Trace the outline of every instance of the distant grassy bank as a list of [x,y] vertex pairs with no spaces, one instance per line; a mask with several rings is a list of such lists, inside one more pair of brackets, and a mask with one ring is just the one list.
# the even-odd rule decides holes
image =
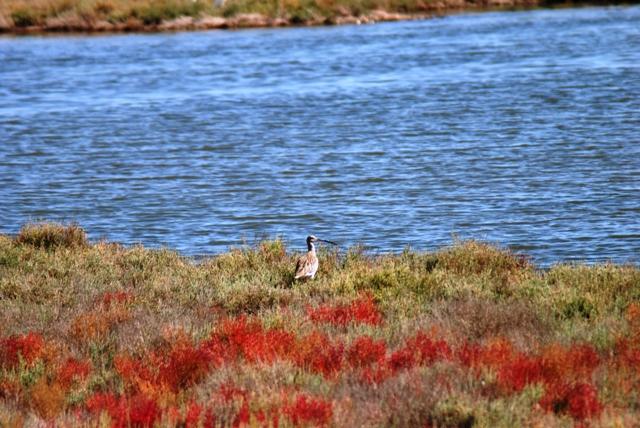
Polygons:
[[18,33],[41,32],[160,31],[225,28],[286,26],[293,25],[328,25],[348,23],[368,23],[372,22],[423,18],[455,11],[506,9],[562,5],[633,3],[638,1],[621,2],[611,1],[517,0],[265,0],[166,0],[3,0],[0,4],[0,32]]
[[640,418],[640,271],[639,266],[558,264],[543,272],[522,256],[471,240],[431,253],[404,252],[396,255],[371,256],[356,248],[320,253],[321,266],[315,281],[293,283],[295,257],[281,241],[267,241],[196,262],[173,251],[89,241],[78,226],[45,224],[25,226],[16,237],[0,236],[0,426],[168,426],[195,427],[226,426],[391,426],[498,427],[527,426],[634,426]]

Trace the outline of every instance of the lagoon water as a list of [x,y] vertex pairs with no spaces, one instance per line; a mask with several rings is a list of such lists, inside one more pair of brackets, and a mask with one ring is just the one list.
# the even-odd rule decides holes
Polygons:
[[427,250],[451,243],[454,237],[486,240],[517,249],[543,265],[563,260],[637,262],[640,257],[640,7],[622,7],[469,14],[422,21],[356,26],[153,34],[0,38],[0,233],[14,233],[28,220],[45,219],[80,222],[93,238],[176,248],[190,255],[215,253],[265,237],[283,236],[292,249],[302,249],[308,232],[348,245],[361,243],[376,251],[400,251],[406,246]]

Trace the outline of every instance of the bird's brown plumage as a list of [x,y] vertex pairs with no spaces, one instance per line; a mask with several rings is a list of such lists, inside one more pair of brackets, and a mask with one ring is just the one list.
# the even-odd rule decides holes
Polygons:
[[315,249],[310,251],[308,251],[306,255],[302,256],[298,259],[296,264],[295,279],[308,278],[313,279],[316,273],[319,264],[318,259],[315,253]]

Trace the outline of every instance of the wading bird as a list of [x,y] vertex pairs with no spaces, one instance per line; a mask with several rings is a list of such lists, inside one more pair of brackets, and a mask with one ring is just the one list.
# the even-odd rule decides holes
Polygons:
[[307,254],[299,258],[296,264],[295,279],[306,279],[311,278],[313,280],[318,268],[319,262],[316,253],[314,242],[319,241],[337,245],[335,242],[319,239],[313,235],[309,235],[306,239],[308,250]]

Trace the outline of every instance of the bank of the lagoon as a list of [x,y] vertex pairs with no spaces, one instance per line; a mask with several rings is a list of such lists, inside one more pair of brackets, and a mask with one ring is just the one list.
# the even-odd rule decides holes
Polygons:
[[292,282],[295,256],[281,241],[267,241],[196,262],[174,251],[88,241],[82,228],[49,224],[24,227],[16,237],[0,236],[0,426],[37,426],[45,422],[60,426],[389,426],[567,426],[578,422],[596,426],[632,426],[640,417],[636,399],[640,384],[640,269],[633,265],[558,264],[543,272],[524,257],[476,241],[461,242],[434,252],[371,256],[356,248],[320,252],[320,269],[314,281]]
[[114,0],[5,0],[0,7],[0,32],[16,33],[20,34],[52,32],[148,32],[263,27],[333,25],[340,24],[358,24],[427,18],[462,11],[503,10],[542,7],[559,7],[589,5],[633,4],[638,1],[619,1],[511,0],[371,0],[367,1],[351,0],[272,0],[268,1],[244,0],[138,0],[134,1]]

